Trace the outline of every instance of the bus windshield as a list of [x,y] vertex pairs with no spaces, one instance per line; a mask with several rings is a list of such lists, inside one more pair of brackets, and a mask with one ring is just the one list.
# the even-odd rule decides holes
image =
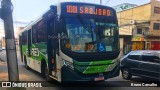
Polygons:
[[63,32],[63,35],[66,35],[68,38],[63,39],[61,43],[62,43],[63,47],[66,49],[76,52],[102,52],[113,51],[117,50],[119,45],[118,36],[118,26],[116,22],[117,21],[108,21],[104,19],[98,19],[74,18],[65,18],[65,32]]

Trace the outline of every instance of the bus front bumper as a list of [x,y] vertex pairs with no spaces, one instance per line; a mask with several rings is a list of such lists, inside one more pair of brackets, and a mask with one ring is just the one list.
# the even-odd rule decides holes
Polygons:
[[[83,81],[81,82],[85,81],[89,81],[90,82],[95,81],[95,78],[99,77],[99,73],[95,74],[83,74],[79,72],[73,70],[66,66],[63,66],[61,69],[61,75],[62,81],[66,82],[70,82]],[[108,79],[108,78],[112,78],[118,76],[119,76],[120,70],[120,61],[118,64],[112,71],[106,72],[103,73],[104,80],[100,80],[100,81],[104,81]]]

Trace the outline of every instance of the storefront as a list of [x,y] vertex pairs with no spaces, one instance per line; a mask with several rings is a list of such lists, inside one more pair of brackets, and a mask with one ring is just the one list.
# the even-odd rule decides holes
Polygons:
[[151,44],[151,50],[160,50],[160,42],[158,41],[152,41]]
[[149,31],[147,34],[146,39],[147,43],[146,44],[147,47],[145,48],[148,50],[160,50],[160,30],[152,30],[154,31]]
[[145,48],[145,41],[143,36],[134,36],[132,39],[132,50],[144,50]]

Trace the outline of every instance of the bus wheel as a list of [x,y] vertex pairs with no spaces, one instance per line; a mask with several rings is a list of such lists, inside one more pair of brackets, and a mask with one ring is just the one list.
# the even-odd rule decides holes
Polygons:
[[127,80],[131,79],[132,76],[130,70],[126,68],[123,68],[122,71],[122,77]]
[[41,74],[43,78],[44,78],[48,81],[50,81],[49,72],[47,65],[45,62],[45,60],[42,60],[41,65]]
[[25,66],[25,67],[28,71],[30,69],[28,65],[27,64],[26,56],[24,55],[23,54],[23,59]]

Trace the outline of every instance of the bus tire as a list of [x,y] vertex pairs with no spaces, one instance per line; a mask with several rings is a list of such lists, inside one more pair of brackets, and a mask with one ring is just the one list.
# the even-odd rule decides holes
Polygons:
[[42,60],[41,63],[41,74],[44,79],[45,77],[45,70],[46,64],[44,60]]
[[26,56],[24,55],[23,54],[23,59],[25,66],[25,67],[28,71],[30,69],[28,65],[27,64]]

